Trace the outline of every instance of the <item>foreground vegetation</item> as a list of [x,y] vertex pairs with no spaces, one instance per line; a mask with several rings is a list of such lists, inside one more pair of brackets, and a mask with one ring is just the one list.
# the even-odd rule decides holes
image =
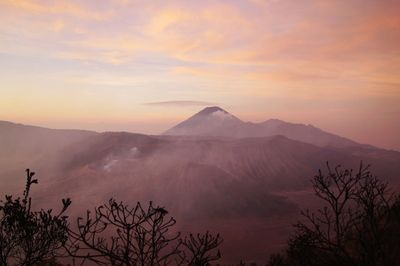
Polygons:
[[303,220],[294,225],[295,232],[288,242],[288,247],[284,253],[271,256],[269,266],[315,266],[319,265],[334,266],[341,265],[345,266],[356,265],[365,266],[400,265],[400,200],[399,196],[390,192],[387,184],[370,173],[369,167],[361,164],[358,171],[349,170],[338,167],[331,169],[327,164],[327,173],[323,174],[321,171],[311,180],[315,194],[324,206],[315,212],[308,210],[302,212]]
[[[72,265],[172,265],[210,265],[219,261],[221,257],[219,248],[223,240],[219,234],[203,233],[184,236],[173,230],[176,222],[163,207],[155,206],[151,201],[147,208],[138,203],[133,207],[113,199],[80,217],[72,225],[65,214],[71,203],[71,199],[63,199],[60,211],[54,215],[52,210],[32,211],[31,186],[39,182],[34,177],[35,173],[27,169],[27,183],[21,199],[8,196],[0,203],[0,265],[62,265],[61,263]],[[313,188],[323,207],[315,212],[308,210],[302,212],[303,219],[294,225],[294,232],[284,253],[272,255],[266,265],[275,266],[354,265],[379,266],[400,264],[400,198],[390,192],[387,184],[371,174],[368,166],[361,165],[357,171],[343,169],[338,166],[332,170],[328,164],[326,174],[321,171],[312,179]],[[243,261],[238,265],[247,265]]]
[[68,217],[64,214],[71,204],[71,199],[63,199],[61,209],[57,215],[51,210],[32,211],[31,206],[30,188],[33,184],[37,184],[38,180],[33,178],[35,173],[27,169],[27,182],[22,198],[14,198],[10,196],[6,196],[4,201],[0,201],[0,265],[60,265],[65,261],[70,265],[122,265],[126,266],[141,265],[207,265],[221,258],[218,248],[223,240],[219,234],[214,235],[209,232],[181,237],[180,233],[175,233],[171,230],[176,222],[173,218],[168,216],[168,212],[163,207],[155,207],[151,202],[146,209],[139,203],[132,207],[111,199],[108,203],[95,208],[93,212],[88,210],[85,217],[79,217],[75,224],[68,224]]

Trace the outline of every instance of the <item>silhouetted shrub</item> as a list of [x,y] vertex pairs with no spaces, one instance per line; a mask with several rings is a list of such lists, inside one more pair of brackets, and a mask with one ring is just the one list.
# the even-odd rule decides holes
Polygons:
[[58,252],[68,238],[67,216],[62,216],[72,202],[68,199],[62,200],[63,206],[59,214],[53,215],[51,210],[31,211],[31,203],[30,190],[32,185],[38,183],[37,179],[33,179],[34,173],[27,169],[27,178],[26,187],[22,198],[13,199],[13,196],[6,196],[4,201],[0,201],[0,265],[44,265],[58,257]]
[[369,170],[369,166],[365,166],[361,163],[358,171],[343,169],[339,166],[332,170],[327,163],[327,173],[323,174],[321,170],[312,180],[313,188],[317,197],[324,203],[323,207],[316,212],[305,211],[301,213],[306,220],[298,222],[295,226],[296,230],[288,245],[286,253],[288,265],[305,265],[309,266],[316,265],[363,265],[367,266],[394,265],[399,262],[399,246],[398,237],[400,229],[399,222],[399,217],[396,213],[399,205],[399,200],[394,201],[387,184],[371,174]]
[[31,211],[32,200],[30,194],[31,185],[38,183],[37,179],[33,179],[35,173],[27,169],[27,179],[26,186],[22,199],[6,196],[4,201],[0,201],[0,265],[32,265],[55,266],[63,265],[56,258],[63,257],[75,265],[78,261],[79,266],[89,262],[99,265],[141,265],[151,266],[172,264],[177,265],[209,265],[220,258],[219,250],[215,251],[223,241],[219,234],[215,236],[208,232],[204,235],[199,234],[195,237],[191,234],[183,239],[180,238],[180,233],[174,233],[171,229],[176,223],[175,219],[168,216],[168,212],[163,207],[154,207],[151,201],[147,209],[138,202],[134,208],[111,199],[108,203],[96,208],[93,213],[87,211],[85,218],[78,218],[75,230],[68,225],[67,216],[63,215],[71,203],[70,199],[62,199],[63,207],[59,214],[53,215],[51,210]]
[[117,202],[111,199],[108,203],[96,208],[93,214],[88,210],[86,217],[77,219],[77,230],[69,230],[70,238],[66,247],[68,252],[71,256],[84,262],[88,260],[99,265],[144,265],[148,266],[173,264],[174,265],[210,265],[210,262],[220,259],[220,251],[213,252],[222,243],[222,238],[218,235],[214,236],[207,232],[204,236],[199,234],[195,237],[191,235],[182,240],[179,233],[170,232],[176,222],[174,218],[168,217],[168,213],[164,208],[154,207],[151,202],[146,210],[138,202],[135,207],[129,207],[122,202]]
[[111,199],[108,203],[96,208],[93,214],[88,210],[86,217],[77,219],[77,231],[70,230],[70,240],[67,247],[69,254],[74,257],[92,261],[99,265],[165,265],[173,261],[179,264],[181,260],[180,242],[176,240],[180,237],[179,233],[172,234],[169,229],[177,222],[171,217],[167,217],[168,212],[164,208],[154,207],[151,202],[146,210],[139,202],[133,208]]
[[188,250],[189,256],[187,256],[186,262],[191,266],[208,266],[212,261],[216,261],[221,258],[221,254],[218,248],[221,244],[223,240],[219,234],[215,236],[207,232],[204,234],[197,234],[195,237],[192,233],[182,241],[183,246]]

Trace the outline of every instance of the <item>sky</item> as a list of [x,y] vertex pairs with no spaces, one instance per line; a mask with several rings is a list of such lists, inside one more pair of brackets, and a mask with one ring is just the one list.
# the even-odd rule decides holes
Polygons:
[[102,131],[127,131],[158,134],[207,106],[218,105],[245,121],[259,122],[272,118],[298,123],[311,124],[325,130],[357,141],[391,149],[400,149],[400,1],[382,0],[302,0],[194,1],[186,0],[178,1],[92,0],[82,1],[60,0],[0,0],[0,120],[58,128],[78,128]]

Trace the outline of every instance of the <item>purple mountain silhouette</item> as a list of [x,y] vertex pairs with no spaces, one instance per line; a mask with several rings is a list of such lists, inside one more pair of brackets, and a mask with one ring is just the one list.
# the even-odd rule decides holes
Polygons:
[[261,123],[244,122],[235,116],[219,107],[208,107],[165,132],[164,135],[185,136],[213,136],[239,138],[260,137],[267,137],[277,135],[282,135],[288,138],[316,145],[322,147],[328,146],[337,147],[349,147],[362,145],[349,139],[326,132],[311,125],[289,123],[278,119],[271,119]]

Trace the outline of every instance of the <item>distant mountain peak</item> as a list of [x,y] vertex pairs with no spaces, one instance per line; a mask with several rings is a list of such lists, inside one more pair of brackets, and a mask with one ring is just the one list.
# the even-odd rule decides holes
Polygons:
[[212,136],[216,134],[219,136],[224,136],[228,134],[223,132],[219,133],[215,133],[218,129],[230,131],[239,126],[243,123],[242,121],[233,115],[221,108],[217,106],[210,106],[212,107],[207,107],[202,110],[174,127],[166,131],[164,134],[171,135],[195,135]]
[[221,112],[226,114],[230,114],[229,113],[220,107],[216,106],[210,106],[212,107],[207,107],[202,110],[195,115],[210,115],[216,112]]
[[208,136],[223,137],[244,138],[265,137],[277,135],[281,135],[293,140],[301,141],[306,143],[310,143],[318,146],[345,147],[356,146],[360,144],[350,140],[324,131],[311,125],[290,123],[277,119],[270,119],[260,123],[246,123],[218,106],[213,106],[205,108],[199,112],[165,132],[166,135],[195,136]]
[[225,110],[220,107],[216,106],[211,106],[213,107],[207,107],[202,110],[191,117],[191,119],[197,119],[195,120],[207,118],[205,119],[211,119],[219,121],[220,120],[235,120],[239,121],[239,119]]

